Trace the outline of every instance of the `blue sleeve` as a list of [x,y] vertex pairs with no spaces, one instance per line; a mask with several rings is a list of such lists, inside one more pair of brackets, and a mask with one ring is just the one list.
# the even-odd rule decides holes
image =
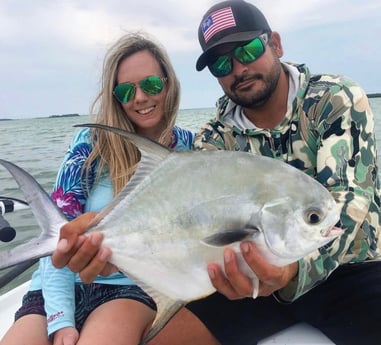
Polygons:
[[195,137],[195,133],[189,130],[183,129],[177,126],[174,126],[173,131],[173,135],[172,144],[170,147],[177,151],[187,151],[192,149],[192,145]]
[[[71,143],[59,170],[54,188],[52,194],[52,199],[58,206],[69,220],[74,219],[83,212],[86,201],[86,193],[83,185],[82,170],[83,165],[91,150],[90,138],[88,129],[82,129],[75,137]],[[50,335],[59,329],[70,326],[75,327],[75,296],[74,292],[75,282],[75,274],[66,267],[62,269],[57,269],[52,265],[51,258],[49,257],[44,259],[40,260],[40,266],[42,285],[42,292],[44,297],[47,316],[48,334]],[[93,176],[91,173],[88,179],[92,180]]]
[[[90,133],[88,128],[87,128],[80,131],[75,137],[69,147],[59,170],[54,188],[52,194],[52,199],[58,206],[68,219],[71,220],[83,213],[87,197],[86,192],[87,188],[84,185],[84,181],[82,171],[83,165],[91,152],[92,148],[90,141]],[[86,176],[88,182],[88,186],[90,189],[95,177],[95,167],[94,164],[90,170],[90,174]]]
[[50,256],[40,260],[40,270],[42,285],[42,291],[45,303],[45,309],[47,316],[47,330],[49,337],[56,331],[65,327],[75,327],[75,301],[74,286],[75,274],[66,267],[62,269],[57,269],[52,265]]

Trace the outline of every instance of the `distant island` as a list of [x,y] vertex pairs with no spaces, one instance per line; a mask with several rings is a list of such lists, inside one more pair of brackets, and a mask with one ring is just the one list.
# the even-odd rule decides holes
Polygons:
[[381,93],[371,93],[367,94],[368,98],[376,98],[381,97]]
[[80,116],[79,114],[75,113],[73,114],[68,114],[54,115],[50,115],[49,118],[65,117],[75,117]]

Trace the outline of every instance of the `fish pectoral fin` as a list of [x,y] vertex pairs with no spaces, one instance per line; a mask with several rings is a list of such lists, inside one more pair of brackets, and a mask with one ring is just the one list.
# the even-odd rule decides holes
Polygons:
[[284,197],[282,198],[274,199],[264,204],[263,209],[268,209],[277,208],[279,205],[292,204],[292,199],[288,197]]
[[208,246],[217,247],[222,247],[237,242],[251,239],[259,233],[259,229],[255,227],[247,227],[247,228],[232,230],[227,230],[212,234],[212,235],[208,236],[201,240],[201,242]]
[[[164,327],[169,321],[181,308],[185,306],[185,305],[184,301],[173,301],[173,303],[166,307],[166,309],[160,312],[160,310],[159,310],[157,318],[148,333],[140,343],[139,345],[144,345],[148,343],[156,334],[164,328]],[[160,308],[159,305],[158,308]]]
[[279,223],[279,219],[293,213],[292,210],[293,205],[293,201],[288,197],[284,197],[280,198],[274,199],[268,202],[263,205],[259,216],[261,224],[266,241],[268,240],[265,234],[269,235],[274,227]]

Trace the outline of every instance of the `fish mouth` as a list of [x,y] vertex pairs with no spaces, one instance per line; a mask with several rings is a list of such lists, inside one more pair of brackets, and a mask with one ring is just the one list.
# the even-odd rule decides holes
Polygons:
[[[292,256],[290,253],[286,254],[284,254],[279,251],[275,248],[274,247],[268,239],[265,232],[263,232],[267,248],[271,251],[270,252],[276,256],[281,259],[285,259],[291,262],[295,259],[295,261],[299,260],[300,256],[296,255],[297,256]],[[344,230],[343,229],[336,226],[332,226],[327,229],[321,231],[321,235],[323,238],[327,238],[326,242],[329,242],[343,234]]]
[[330,237],[336,237],[342,234],[344,230],[338,227],[334,226],[332,227],[327,229],[326,231],[322,232],[322,236],[325,237],[329,238]]

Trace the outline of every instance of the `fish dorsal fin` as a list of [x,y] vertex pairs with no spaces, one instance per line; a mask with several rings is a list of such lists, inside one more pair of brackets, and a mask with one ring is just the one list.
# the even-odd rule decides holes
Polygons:
[[138,148],[142,155],[142,159],[149,159],[150,161],[154,161],[158,163],[164,160],[173,150],[170,149],[161,144],[154,141],[150,139],[128,131],[114,127],[93,123],[86,124],[82,124],[74,125],[74,127],[87,127],[100,129],[109,131],[113,133],[121,136],[129,140]]
[[227,230],[216,233],[204,238],[201,242],[209,246],[216,247],[222,247],[233,243],[251,239],[258,234],[259,231],[258,228],[253,227],[251,228],[247,228],[232,230]]
[[100,213],[95,217],[91,225],[94,226],[120,202],[136,188],[142,181],[148,175],[163,161],[174,151],[150,139],[131,132],[125,131],[125,130],[109,126],[93,123],[88,124],[81,124],[73,126],[75,127],[87,127],[100,129],[110,131],[115,134],[119,135],[129,140],[137,147],[141,154],[141,159],[138,164],[136,171],[127,184],[110,204]]

